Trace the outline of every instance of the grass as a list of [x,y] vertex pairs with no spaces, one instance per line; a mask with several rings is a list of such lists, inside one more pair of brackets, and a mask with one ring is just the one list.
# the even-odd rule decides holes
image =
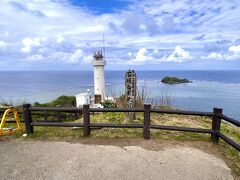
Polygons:
[[[199,128],[211,128],[211,119],[207,117],[192,116],[178,115],[173,115],[151,113],[151,123],[154,124],[175,126]],[[83,133],[82,129],[75,129],[67,127],[60,128],[58,127],[34,127],[34,133],[28,136],[27,139],[37,139],[44,140],[48,139],[69,141],[83,139]],[[151,138],[157,140],[171,141],[188,142],[207,142],[212,143],[210,139],[210,135],[206,134],[186,132],[169,131],[161,130],[151,130]],[[133,138],[142,139],[143,134],[142,129],[111,129],[104,128],[100,129],[91,129],[91,138]],[[224,142],[221,139],[219,145],[213,145],[225,160],[231,168],[233,173],[237,177],[235,178],[240,178],[240,153],[229,145]],[[112,123],[114,124],[129,123],[126,117],[125,113],[98,113],[91,116],[91,123]],[[225,122],[222,122],[221,131],[229,137],[233,139],[238,142],[240,142],[240,129]],[[143,113],[136,113],[136,120],[132,123],[136,123],[143,124]],[[17,138],[21,137],[22,133],[16,133],[13,135]],[[82,119],[79,119],[72,122],[82,122]]]

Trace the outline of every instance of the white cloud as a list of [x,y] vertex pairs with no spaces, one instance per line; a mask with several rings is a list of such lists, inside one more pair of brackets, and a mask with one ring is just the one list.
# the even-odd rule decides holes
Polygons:
[[41,62],[55,63],[62,64],[60,63],[71,64],[89,64],[93,58],[91,55],[86,55],[83,51],[82,49],[77,49],[76,51],[72,52],[60,52],[62,51],[57,52],[53,52],[53,53],[47,56],[43,56],[42,54],[35,54],[29,55],[25,58],[20,59],[23,60],[25,60],[29,62],[34,62],[39,61],[37,62],[43,61]]
[[33,54],[35,55],[28,56],[26,59],[26,60],[31,61],[40,61],[44,59],[44,57],[42,55],[38,54]]
[[62,43],[64,41],[64,37],[60,36],[59,35],[56,39],[56,43]]
[[[192,56],[190,56],[190,53],[179,46],[176,46],[173,52],[169,54],[161,55],[161,54],[165,53],[160,51],[162,50],[153,49],[149,50],[145,48],[140,48],[136,54],[135,58],[130,60],[129,63],[132,64],[140,65],[149,63],[154,64],[158,64],[162,62],[181,62],[188,61],[192,59]],[[131,59],[132,56],[132,53],[128,53],[128,55]]]
[[235,55],[240,55],[240,45],[236,46],[232,45],[234,46],[230,46],[228,50],[230,50],[228,51]]
[[130,52],[127,53],[130,58],[131,58],[133,54]]
[[224,60],[228,61],[229,59],[229,61],[234,60],[240,60],[240,45],[236,46],[235,47],[234,45],[229,47],[227,52],[226,53],[220,52],[221,53],[217,52],[212,52],[207,56],[203,56],[202,59],[206,59],[219,60]]
[[82,49],[77,49],[76,51],[72,52],[56,52],[45,58],[50,62],[52,61],[60,63],[63,62],[67,64],[87,64],[91,63],[91,62],[93,58],[92,56],[85,53],[84,53]]
[[[239,58],[239,43],[233,43],[233,39],[239,38],[239,26],[235,25],[240,23],[240,4],[236,1],[218,0],[209,2],[207,1],[188,3],[188,0],[183,0],[176,2],[165,0],[157,1],[153,0],[145,1],[131,1],[131,5],[112,13],[96,14],[86,7],[74,6],[68,1],[37,0],[33,1],[27,0],[2,0],[0,3],[0,49],[5,47],[0,56],[1,59],[11,59],[13,63],[19,60],[26,59],[27,67],[31,67],[29,61],[39,60],[37,61],[49,62],[49,68],[53,62],[66,63],[89,63],[91,60],[91,51],[101,46],[102,33],[105,33],[106,39],[106,43],[107,61],[118,62],[122,64],[131,62],[133,64],[154,64],[164,62],[181,62],[193,59],[199,60],[198,56],[207,59],[235,60]],[[206,45],[212,43],[214,47],[202,48]],[[222,40],[225,40],[229,42],[218,43]],[[21,60],[21,66],[25,65]],[[46,40],[41,38],[46,36]]]
[[143,62],[141,61],[146,61],[152,59],[152,57],[148,57],[146,54],[148,53],[148,50],[146,48],[143,48],[139,49],[139,50],[136,55],[136,61]]
[[[136,54],[136,55],[135,59],[133,59],[128,63],[133,64],[144,64],[153,60],[153,58],[149,52],[146,48],[140,48]],[[128,53],[128,56],[132,56],[132,54],[130,53]]]
[[228,50],[229,53],[226,55],[226,60],[240,60],[240,45],[235,46],[233,45],[234,46],[230,46]]
[[210,59],[217,60],[221,60],[225,57],[220,53],[213,52],[211,53],[206,57],[203,57],[203,59]]
[[82,50],[81,49],[77,49],[74,53],[70,55],[67,61],[67,63],[74,64],[78,63],[84,56],[84,54]]
[[148,27],[144,24],[140,24],[139,28],[143,30],[146,30],[147,28]]
[[225,56],[225,60],[233,61],[240,60],[240,55],[232,54],[228,55]]
[[7,31],[5,31],[4,34],[5,36],[9,36],[9,32]]
[[88,64],[92,62],[93,58],[93,56],[91,55],[87,55],[83,57],[83,62],[84,64]]
[[162,61],[166,61],[181,62],[186,61],[192,59],[192,58],[189,53],[189,52],[183,49],[180,46],[176,46],[174,52],[168,56],[163,57],[162,60]]
[[3,41],[0,41],[0,48],[5,48],[7,45],[7,43]]
[[24,38],[22,41],[23,47],[21,49],[24,53],[28,53],[31,52],[31,51],[33,47],[37,47],[40,46],[41,42],[46,38],[32,38],[34,39],[30,38]]

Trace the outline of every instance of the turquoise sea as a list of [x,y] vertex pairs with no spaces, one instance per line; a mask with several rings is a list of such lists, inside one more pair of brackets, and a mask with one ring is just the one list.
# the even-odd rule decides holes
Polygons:
[[[181,109],[205,111],[212,111],[212,107],[219,107],[223,108],[224,113],[235,118],[240,119],[240,71],[136,71],[137,75],[138,88],[145,86],[149,97],[149,101],[153,99],[158,99],[164,94],[171,98],[173,107],[174,106]],[[16,104],[20,104],[24,102],[47,102],[52,100],[61,95],[75,95],[79,93],[84,92],[89,89],[93,92],[93,71],[9,71],[3,72],[0,72],[0,101],[10,101]],[[124,93],[124,81],[125,71],[106,71],[105,77],[106,79],[106,88],[108,96],[117,96]],[[170,85],[163,84],[159,81],[165,76],[175,76],[189,79],[193,81],[193,83],[186,84]]]

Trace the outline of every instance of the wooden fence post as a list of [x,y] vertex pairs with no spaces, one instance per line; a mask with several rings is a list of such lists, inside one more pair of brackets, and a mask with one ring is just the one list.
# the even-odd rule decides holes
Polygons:
[[144,139],[149,139],[150,137],[150,126],[149,128],[150,124],[150,116],[151,104],[144,104],[144,122],[143,135]]
[[217,135],[217,131],[220,131],[221,123],[221,117],[218,116],[222,114],[222,109],[220,108],[213,108],[213,112],[212,127],[213,133],[211,134],[211,138],[213,142],[217,144],[219,141],[219,136]]
[[44,118],[45,122],[46,121],[48,120],[47,111],[45,111]]
[[[61,112],[57,111],[59,112],[56,112],[56,117],[58,122],[61,122],[62,121],[62,117]],[[61,107],[61,105],[57,105],[56,107]]]
[[83,107],[83,120],[84,128],[84,132],[83,136],[85,137],[90,136],[90,115],[89,108],[89,104],[84,104]]
[[33,126],[31,126],[32,120],[31,111],[29,109],[31,105],[29,104],[23,104],[23,118],[25,122],[26,133],[29,134],[33,133],[34,132],[33,130]]

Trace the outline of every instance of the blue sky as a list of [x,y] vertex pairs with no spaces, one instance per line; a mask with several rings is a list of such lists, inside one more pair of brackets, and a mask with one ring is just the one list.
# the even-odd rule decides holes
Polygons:
[[0,62],[1,70],[92,70],[91,62],[93,51],[102,46],[102,37],[105,33],[106,45],[107,70],[123,70],[131,68],[145,70],[195,70],[240,69],[240,0],[161,0],[157,1],[153,0],[144,1],[136,0],[62,0],[0,0]]

